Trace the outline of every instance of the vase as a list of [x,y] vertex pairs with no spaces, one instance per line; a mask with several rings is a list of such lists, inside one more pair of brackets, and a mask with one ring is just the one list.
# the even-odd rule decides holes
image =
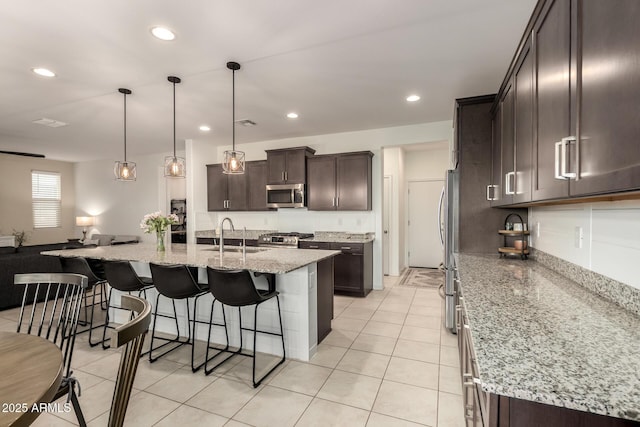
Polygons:
[[157,231],[156,233],[157,241],[156,246],[156,250],[159,252],[164,252],[165,250],[165,231]]

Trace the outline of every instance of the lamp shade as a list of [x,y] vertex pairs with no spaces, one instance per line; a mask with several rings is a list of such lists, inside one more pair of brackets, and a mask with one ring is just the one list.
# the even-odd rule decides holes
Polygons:
[[85,227],[94,225],[94,217],[88,216],[79,216],[81,217],[76,217],[76,226],[80,226]]

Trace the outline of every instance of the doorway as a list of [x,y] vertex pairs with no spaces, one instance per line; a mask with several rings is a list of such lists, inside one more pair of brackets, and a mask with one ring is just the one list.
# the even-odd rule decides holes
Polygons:
[[390,205],[392,198],[392,176],[384,176],[383,199],[383,234],[382,238],[383,260],[383,274],[387,276],[389,275],[390,267],[390,235],[389,235],[391,220],[391,212]]
[[439,198],[444,184],[444,180],[427,180],[425,181],[409,181],[408,186],[408,266],[415,267],[438,268],[443,261],[443,251],[441,245],[439,232],[440,226],[438,218]]

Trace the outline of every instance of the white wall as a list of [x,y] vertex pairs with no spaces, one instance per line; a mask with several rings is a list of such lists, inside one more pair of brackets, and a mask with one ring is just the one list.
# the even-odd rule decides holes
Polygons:
[[161,153],[153,155],[141,156],[131,160],[137,164],[137,180],[133,182],[116,181],[113,174],[114,160],[103,160],[75,163],[76,215],[90,215],[96,217],[96,225],[88,231],[88,235],[95,233],[138,235],[143,240],[153,242],[156,237],[143,233],[139,226],[141,219],[145,214],[159,210],[166,214],[169,208],[169,199],[174,198],[184,198],[186,191],[186,183],[184,179],[168,179],[163,176],[164,157],[170,153]]
[[[81,234],[75,225],[74,205],[75,207],[74,168],[73,163],[30,157],[0,154],[0,218],[0,235],[11,235],[14,230],[27,232],[25,245],[32,245],[65,242],[70,238]],[[33,224],[32,193],[32,182],[31,173],[34,170],[60,173],[61,181],[61,227],[34,229]]]
[[[196,226],[190,230],[202,230],[213,229],[225,215],[231,217],[236,227],[242,227],[264,229],[277,229],[281,231],[328,231],[375,232],[374,251],[374,288],[382,289],[382,218],[382,194],[383,176],[381,151],[383,147],[445,140],[450,141],[452,137],[452,121],[444,121],[417,125],[313,136],[309,137],[284,139],[237,145],[237,149],[246,152],[246,161],[267,159],[265,150],[301,146],[308,146],[316,150],[316,154],[325,154],[368,150],[374,152],[372,174],[373,178],[372,203],[373,209],[369,212],[315,212],[304,209],[298,210],[283,209],[276,212],[252,213],[207,213],[206,188],[206,164],[219,163],[222,158],[222,154],[229,146],[213,148],[208,144],[197,141],[188,142],[186,146],[187,163],[189,170],[193,171],[193,181],[187,178],[187,198],[194,201],[187,220]],[[404,206],[404,194],[401,194],[400,206]],[[187,238],[193,241],[193,233]]]
[[[634,287],[640,288],[640,201],[621,201],[619,202],[609,202],[530,208],[529,213],[530,226],[532,230],[532,246],[550,254]],[[582,228],[583,236],[581,242],[575,228]]]

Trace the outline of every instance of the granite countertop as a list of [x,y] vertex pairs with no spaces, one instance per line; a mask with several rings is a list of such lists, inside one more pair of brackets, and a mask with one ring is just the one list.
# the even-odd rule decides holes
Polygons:
[[339,254],[341,251],[273,248],[247,248],[246,262],[243,262],[241,251],[235,251],[230,248],[225,248],[225,252],[221,260],[218,250],[206,245],[170,243],[165,252],[157,252],[155,244],[145,243],[138,244],[124,245],[49,251],[42,252],[43,255],[70,257],[78,256],[106,260],[125,260],[143,262],[151,262],[161,264],[180,264],[201,267],[211,266],[215,268],[230,269],[245,269],[261,273],[284,274],[305,266]]
[[619,306],[596,295],[567,278],[556,273],[533,261],[501,259],[494,255],[459,254],[457,258],[464,306],[468,316],[473,346],[476,354],[482,388],[491,393],[626,419],[640,420],[640,318]]
[[[247,229],[245,238],[248,240],[257,240],[260,235],[274,232],[277,230],[251,230]],[[219,233],[216,233],[216,230],[203,230],[195,232],[195,238],[220,238]],[[230,239],[243,239],[243,229],[238,229],[234,230],[224,229],[224,237]]]
[[311,242],[345,243],[367,243],[373,241],[375,233],[371,232],[363,233],[335,232],[326,232],[318,231],[314,233],[314,238],[304,239],[304,241]]

